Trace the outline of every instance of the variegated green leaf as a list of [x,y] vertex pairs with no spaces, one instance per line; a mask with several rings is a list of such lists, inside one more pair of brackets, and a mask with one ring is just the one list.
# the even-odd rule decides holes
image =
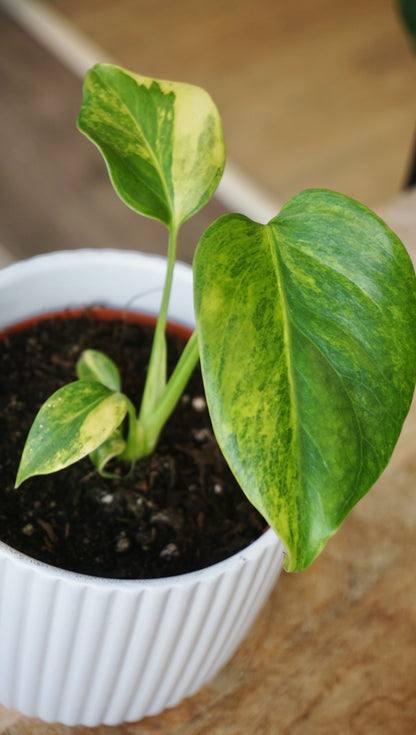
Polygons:
[[89,349],[84,351],[77,362],[76,369],[77,375],[80,380],[89,381],[97,381],[114,391],[121,391],[121,380],[118,368],[112,360],[108,356],[101,352],[93,349]]
[[371,212],[351,199],[328,191],[312,190],[296,195],[268,225],[263,226],[237,215],[226,215],[211,226],[199,243],[194,264],[196,309],[202,369],[214,430],[225,455],[246,494],[282,538],[289,555],[287,569],[300,570],[312,562],[355,504],[375,482],[389,460],[410,405],[416,377],[416,292],[413,266],[400,240]]
[[114,188],[125,203],[138,212],[161,221],[167,225],[174,224],[178,226],[205,205],[215,191],[223,171],[225,154],[221,122],[216,108],[210,96],[201,88],[187,84],[157,80],[137,75],[110,64],[100,64],[92,68],[85,77],[83,102],[78,118],[78,126],[98,147],[106,160]]
[[26,479],[35,475],[47,474],[66,467],[87,455],[99,446],[114,432],[124,419],[128,408],[128,402],[124,395],[113,391],[98,382],[75,381],[56,391],[41,408],[30,430],[22,456],[16,483],[16,488]]

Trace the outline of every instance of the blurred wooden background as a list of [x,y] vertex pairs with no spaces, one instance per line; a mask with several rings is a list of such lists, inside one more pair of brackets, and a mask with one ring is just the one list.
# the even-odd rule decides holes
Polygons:
[[400,186],[415,125],[415,63],[397,13],[395,0],[256,0],[190,0],[146,2],[142,0],[48,0],[48,5],[62,13],[78,28],[121,63],[144,74],[190,81],[205,86],[216,100],[224,120],[229,156],[251,176],[282,201],[304,187],[323,186],[339,190],[372,204],[388,199]]
[[[17,13],[40,11],[99,47],[96,60],[109,57],[143,74],[188,81],[205,86],[213,96],[223,117],[228,154],[231,161],[278,205],[294,193],[308,186],[335,188],[375,208],[391,198],[401,189],[408,167],[416,120],[415,87],[416,64],[393,0],[295,0],[238,0],[177,0],[70,0],[0,0],[0,83],[2,103],[0,113],[2,175],[0,182],[0,243],[17,258],[55,248],[111,246],[165,251],[164,233],[157,223],[143,220],[126,209],[113,194],[102,162],[96,151],[74,128],[81,95],[81,79],[1,11],[2,6]],[[230,207],[230,202],[214,202],[183,233],[180,257],[190,261],[195,241],[210,220]],[[54,36],[53,22],[48,35]]]

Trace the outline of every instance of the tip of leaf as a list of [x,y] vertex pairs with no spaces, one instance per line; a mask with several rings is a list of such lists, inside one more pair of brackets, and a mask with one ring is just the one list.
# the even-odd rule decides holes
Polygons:
[[26,470],[25,472],[23,467],[22,469],[22,465],[19,465],[19,467],[15,482],[14,487],[15,490],[19,488],[23,483],[23,482],[31,476]]

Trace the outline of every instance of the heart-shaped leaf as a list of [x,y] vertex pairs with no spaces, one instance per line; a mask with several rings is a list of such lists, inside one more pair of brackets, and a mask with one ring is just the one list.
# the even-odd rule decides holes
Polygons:
[[357,202],[329,191],[313,190],[296,195],[268,225],[259,225],[239,215],[226,215],[211,226],[198,245],[194,264],[195,299],[202,369],[210,412],[218,441],[243,490],[281,537],[288,551],[287,570],[301,570],[313,561],[357,501],[369,490],[388,462],[409,408],[416,378],[416,295],[414,269],[402,244],[379,218]]
[[68,466],[90,453],[104,442],[120,425],[128,411],[128,401],[123,394],[112,391],[99,382],[76,381],[65,386],[54,393],[40,409],[30,430],[21,459],[16,482],[16,488],[26,479],[32,476],[51,473]]
[[205,205],[215,191],[223,171],[225,156],[222,126],[218,112],[210,96],[201,88],[187,84],[157,80],[137,75],[110,64],[98,64],[87,73],[84,84],[84,97],[78,118],[78,128],[98,146],[106,161],[114,188],[124,202],[138,212],[161,221],[169,227],[172,223],[178,226]]

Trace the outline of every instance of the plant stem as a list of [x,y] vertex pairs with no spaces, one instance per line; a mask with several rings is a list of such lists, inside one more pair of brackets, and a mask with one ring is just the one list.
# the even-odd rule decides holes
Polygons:
[[133,463],[142,456],[143,456],[147,453],[144,449],[145,444],[143,440],[142,432],[140,429],[136,415],[136,408],[128,398],[128,428],[125,448],[120,458],[125,461]]
[[147,376],[138,419],[139,424],[145,427],[153,412],[166,386],[167,356],[166,339],[165,335],[170,294],[176,257],[177,241],[177,225],[171,224],[169,231],[169,239],[167,263],[167,268],[160,309],[155,329]]
[[180,357],[161,397],[146,427],[146,432],[153,442],[153,446],[155,446],[161,430],[170,416],[178,402],[195,367],[199,358],[199,352],[196,329],[189,339]]
[[166,275],[161,304],[153,341],[146,382],[139,414],[135,426],[130,425],[128,443],[125,454],[134,461],[150,453],[155,447],[161,431],[164,425],[174,409],[199,358],[197,338],[195,331],[188,341],[168,382],[166,377],[167,371],[167,357],[166,334],[167,315],[177,249],[177,225],[171,225],[169,232],[169,243]]
[[177,242],[178,228],[176,224],[172,224],[169,229],[169,241],[168,248],[167,269],[161,305],[155,332],[155,340],[157,339],[159,334],[165,336],[168,309],[172,284],[175,262],[176,262]]
[[156,445],[163,427],[176,406],[199,359],[199,350],[196,331],[194,331],[189,339],[159,400],[152,413],[144,421],[135,419],[134,408],[130,402],[129,409],[129,427],[126,445],[122,458],[127,461],[134,462],[152,452]]

